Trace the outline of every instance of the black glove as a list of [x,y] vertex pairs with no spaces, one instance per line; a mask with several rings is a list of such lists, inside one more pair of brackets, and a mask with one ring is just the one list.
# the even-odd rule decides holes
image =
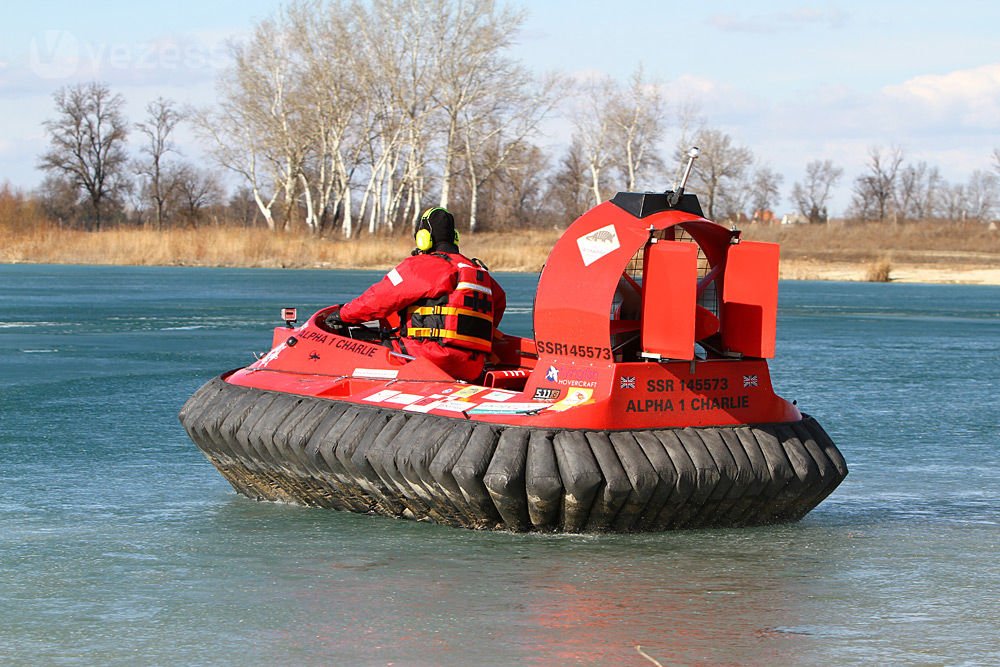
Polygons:
[[336,306],[334,310],[327,315],[325,319],[325,324],[330,328],[341,328],[346,323],[341,319],[340,312],[340,306]]

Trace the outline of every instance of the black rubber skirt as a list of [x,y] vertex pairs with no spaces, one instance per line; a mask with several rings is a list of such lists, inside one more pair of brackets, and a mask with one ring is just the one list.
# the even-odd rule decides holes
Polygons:
[[217,378],[203,385],[184,405],[179,417],[189,436],[238,492],[251,498],[421,520],[474,529],[568,532],[643,532],[685,528],[747,526],[799,520],[831,493],[848,473],[844,458],[821,426],[811,416],[794,423],[620,431],[559,430],[499,425],[393,410],[235,386]]

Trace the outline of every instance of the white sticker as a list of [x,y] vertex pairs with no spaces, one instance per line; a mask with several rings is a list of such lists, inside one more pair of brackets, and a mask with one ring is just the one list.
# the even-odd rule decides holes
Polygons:
[[387,277],[393,285],[393,286],[397,286],[403,282],[403,278],[394,267],[389,273],[388,271]]
[[400,393],[401,392],[390,390],[382,390],[363,399],[363,400],[371,402],[383,402]]
[[475,406],[475,403],[462,400],[455,400],[445,396],[440,393],[436,393],[429,396],[423,397],[421,401],[417,401],[404,407],[403,409],[411,412],[428,413],[434,410],[444,410],[462,412],[466,412],[471,406]]
[[387,403],[406,405],[416,402],[424,398],[422,395],[412,394],[400,393],[384,400]]
[[490,404],[481,404],[470,411],[471,414],[529,414],[536,413],[548,407],[551,404],[545,403],[492,403]]
[[516,393],[510,392],[499,391],[495,390],[481,397],[482,399],[492,401],[506,401],[516,395]]
[[478,393],[487,389],[485,387],[473,386],[469,386],[456,391],[452,394],[452,398],[458,399],[459,398],[467,398],[473,396]]
[[415,403],[405,406],[402,410],[413,412],[424,413],[428,413],[438,407],[439,401],[433,401],[429,403]]
[[438,403],[435,409],[464,413],[471,408],[475,407],[477,404],[466,401],[456,400],[446,400]]
[[352,372],[352,377],[362,378],[383,379],[395,379],[398,375],[398,370],[378,369],[357,368]]
[[584,265],[587,266],[618,249],[620,244],[615,227],[612,223],[578,238],[577,242]]

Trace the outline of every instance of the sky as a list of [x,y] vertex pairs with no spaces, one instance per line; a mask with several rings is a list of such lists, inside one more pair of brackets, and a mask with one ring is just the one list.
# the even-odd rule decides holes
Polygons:
[[[510,0],[507,4],[526,10],[526,20],[510,55],[538,74],[556,71],[577,78],[606,74],[624,82],[641,65],[646,79],[660,87],[670,111],[692,103],[707,126],[722,130],[784,178],[779,213],[794,209],[788,194],[809,161],[830,159],[845,171],[830,208],[836,216],[849,204],[852,181],[864,171],[870,148],[900,147],[907,163],[928,162],[951,183],[965,183],[974,171],[992,169],[992,152],[1000,143],[1000,2],[975,0],[943,2],[884,0],[773,1],[677,0]],[[74,1],[37,0],[5,7],[0,27],[0,182],[30,190],[44,178],[35,166],[47,143],[41,122],[54,116],[53,93],[63,86],[98,79],[126,98],[128,118],[141,121],[146,103],[161,96],[195,106],[212,105],[216,77],[229,64],[227,43],[247,36],[256,23],[274,13],[281,3],[266,0]],[[560,117],[547,122],[537,140],[555,163],[565,149],[572,130],[568,120]],[[180,128],[176,139],[187,160],[206,160],[191,129]],[[642,185],[651,189],[668,188],[675,172],[672,165],[661,181]],[[667,156],[678,138],[674,127],[661,150]]]

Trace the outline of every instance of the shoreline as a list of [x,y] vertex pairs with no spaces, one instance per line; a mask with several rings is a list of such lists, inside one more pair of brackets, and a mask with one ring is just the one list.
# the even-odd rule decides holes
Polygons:
[[[275,233],[260,229],[217,226],[156,231],[142,228],[115,228],[92,233],[43,225],[16,229],[0,227],[0,264],[41,264],[257,268],[388,270],[411,253],[413,239],[406,235],[363,237],[346,240],[298,233]],[[781,247],[780,278],[787,280],[1000,285],[1000,235],[982,225],[914,225],[889,229],[871,225],[820,225],[794,228],[751,226],[743,231],[745,240],[775,242]],[[462,250],[470,257],[480,257],[493,271],[539,273],[563,229],[550,228],[500,232],[480,232],[463,238]]]
[[[868,264],[853,262],[821,261],[810,259],[781,259],[779,267],[780,280],[864,282],[875,282],[909,284],[952,284],[1000,286],[1000,268],[984,268],[979,266],[953,267],[946,268],[910,263],[893,264],[888,281],[867,280]],[[32,265],[155,266],[187,268],[256,268],[300,270],[304,269],[325,270],[374,270],[387,271],[395,265],[378,262],[358,264],[319,262],[286,263],[274,260],[243,263],[189,262],[180,260],[173,262],[113,262],[91,261],[83,262],[15,259],[0,261],[2,265]],[[489,265],[493,272],[527,273],[537,273],[540,269],[521,266],[509,266],[502,262]]]
[[[980,266],[948,267],[933,266],[910,263],[893,263],[889,277],[888,283],[919,284],[959,284],[1000,286],[1000,268],[985,268]],[[874,282],[865,279],[870,265],[853,262],[821,262],[813,260],[781,259],[779,267],[780,278],[784,280],[807,280],[861,282]]]

